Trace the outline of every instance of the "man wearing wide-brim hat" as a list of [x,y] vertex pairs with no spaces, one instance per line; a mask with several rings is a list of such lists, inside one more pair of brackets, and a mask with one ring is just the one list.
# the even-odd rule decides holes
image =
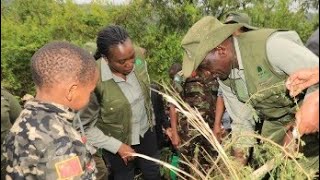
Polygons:
[[[230,112],[233,117],[237,117],[242,116],[241,118],[236,118],[231,120],[231,118],[228,111],[226,110],[225,106],[230,107],[230,101],[224,102],[223,93],[220,87],[218,91],[219,92],[217,97],[215,115],[215,119],[213,129],[213,133],[220,142],[222,138],[227,132],[233,131],[233,134],[238,134],[242,132],[254,133],[255,129],[255,121],[251,109],[243,103],[239,103],[239,101],[233,102],[238,104],[238,108],[247,113],[236,114],[238,112]],[[228,12],[224,21],[224,24],[242,23],[243,27],[240,28],[233,32],[233,35],[236,36],[242,33],[251,30],[258,28],[251,26],[251,18],[246,13],[236,12]],[[249,153],[249,148],[253,147],[256,142],[255,138],[249,138],[245,137],[243,138],[239,138],[236,143],[233,147],[233,154],[237,159],[237,160],[243,164],[246,164]],[[241,119],[246,119],[246,121],[241,121]],[[244,156],[245,153],[248,156]],[[238,111],[239,113],[242,111]],[[231,125],[232,120],[233,122]]]
[[[208,71],[219,80],[219,84],[223,92],[225,101],[230,101],[229,106],[226,107],[232,118],[239,118],[239,121],[247,121],[247,119],[242,119],[241,113],[250,113],[238,108],[239,103],[244,103],[253,110],[250,112],[259,116],[264,122],[262,129],[262,135],[271,139],[277,143],[283,145],[289,141],[285,134],[290,134],[291,130],[290,125],[294,120],[294,114],[296,109],[296,105],[293,98],[288,95],[284,83],[288,76],[299,69],[315,67],[319,67],[319,58],[304,46],[297,33],[293,31],[280,31],[273,29],[259,29],[251,30],[242,33],[237,36],[232,35],[236,30],[244,26],[243,24],[223,24],[214,17],[206,17],[201,19],[193,25],[182,40],[182,46],[184,50],[184,55],[182,71],[185,77],[189,77],[194,70],[198,68]],[[310,169],[318,169],[319,152],[314,150],[315,154],[309,153],[307,157],[315,157],[304,166]],[[297,96],[296,99],[299,104],[303,98]],[[304,148],[309,149],[308,142]]]

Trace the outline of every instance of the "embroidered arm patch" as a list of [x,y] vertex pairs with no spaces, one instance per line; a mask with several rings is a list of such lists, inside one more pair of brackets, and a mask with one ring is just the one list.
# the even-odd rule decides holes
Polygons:
[[56,163],[55,165],[56,171],[58,175],[59,179],[66,179],[71,178],[76,176],[80,176],[83,172],[78,155],[70,158]]

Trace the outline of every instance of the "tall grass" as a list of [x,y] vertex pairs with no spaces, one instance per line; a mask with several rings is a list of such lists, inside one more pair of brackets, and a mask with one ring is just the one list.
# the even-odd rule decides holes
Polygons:
[[[182,179],[189,179],[196,180],[200,179],[204,180],[219,179],[230,179],[234,180],[251,179],[260,179],[268,175],[272,179],[311,179],[315,177],[316,171],[311,169],[304,169],[302,165],[296,160],[305,158],[302,154],[295,151],[290,150],[289,146],[297,142],[293,142],[285,147],[279,145],[267,138],[263,137],[256,133],[243,133],[236,137],[227,137],[222,144],[219,143],[208,124],[203,119],[198,110],[191,107],[181,99],[177,92],[170,86],[162,85],[166,93],[158,92],[170,103],[176,106],[178,112],[182,113],[187,119],[188,123],[202,135],[218,153],[217,157],[211,157],[206,151],[207,147],[199,147],[199,155],[204,157],[211,165],[210,170],[206,170],[196,161],[189,162],[191,160],[182,155],[183,163],[190,167],[192,170],[190,174],[180,169],[173,166],[168,162],[157,160],[141,154],[136,153],[131,155],[153,161],[175,172]],[[253,157],[251,163],[245,166],[240,165],[232,155],[231,157],[231,148],[238,138],[244,138],[242,137],[260,139],[262,143],[254,145]]]

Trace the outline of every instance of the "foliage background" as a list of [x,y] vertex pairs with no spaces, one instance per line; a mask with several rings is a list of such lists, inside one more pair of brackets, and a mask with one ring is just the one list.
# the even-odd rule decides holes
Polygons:
[[[182,62],[182,54],[180,43],[183,36],[192,25],[204,15],[213,15],[224,21],[225,14],[230,11],[239,11],[248,13],[252,18],[253,25],[260,27],[267,27],[296,30],[304,42],[319,25],[319,4],[317,0],[134,0],[126,5],[113,5],[104,1],[95,1],[89,4],[76,4],[69,0],[1,0],[1,69],[2,85],[8,89],[14,94],[21,97],[26,93],[34,94],[34,86],[32,82],[29,64],[30,59],[34,52],[48,42],[55,40],[62,40],[69,41],[81,46],[89,41],[95,41],[95,36],[101,28],[109,24],[117,24],[125,27],[135,43],[147,49],[147,56],[148,66],[151,77],[154,81],[168,79],[168,69],[173,62]],[[290,5],[293,1],[298,4],[298,8],[293,12]]]

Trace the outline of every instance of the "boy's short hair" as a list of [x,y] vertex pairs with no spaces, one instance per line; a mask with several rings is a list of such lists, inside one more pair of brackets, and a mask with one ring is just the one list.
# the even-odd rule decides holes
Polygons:
[[94,75],[96,66],[93,56],[86,51],[77,46],[67,42],[52,42],[45,45],[41,48],[32,56],[31,61],[32,78],[36,86],[41,87],[54,87],[55,84],[65,81],[68,78],[73,78],[73,80],[83,83],[89,82]]

